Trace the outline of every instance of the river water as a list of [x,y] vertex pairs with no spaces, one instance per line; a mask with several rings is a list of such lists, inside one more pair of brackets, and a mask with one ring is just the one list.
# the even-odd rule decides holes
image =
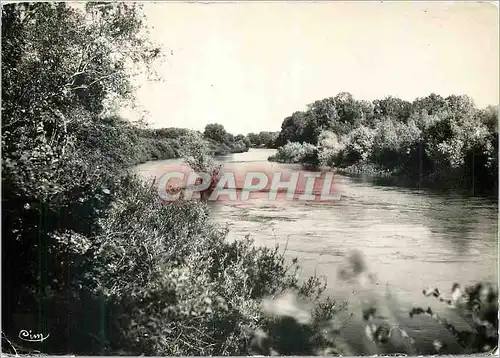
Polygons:
[[[429,318],[408,318],[408,310],[414,306],[428,306],[460,327],[464,324],[453,311],[435,300],[423,296],[422,289],[432,286],[446,292],[456,282],[464,285],[482,281],[498,282],[498,206],[496,202],[485,198],[474,198],[452,193],[442,193],[384,185],[370,179],[334,175],[334,189],[343,196],[340,200],[323,203],[278,200],[271,201],[263,194],[244,202],[220,201],[213,204],[212,211],[215,220],[229,227],[229,240],[236,240],[250,234],[257,245],[286,247],[288,257],[297,257],[302,268],[302,277],[314,274],[327,277],[329,294],[344,300],[359,317],[360,295],[363,288],[348,284],[337,278],[338,270],[348,252],[357,249],[364,254],[369,271],[376,275],[376,283],[369,294],[376,296],[386,317],[390,315],[392,324],[402,327],[417,341],[419,354],[433,354],[432,342],[437,336],[447,344],[442,353],[458,353],[459,349],[443,329]],[[266,149],[253,149],[248,152],[218,158],[226,171],[243,173],[249,171],[288,172],[301,168],[296,165],[271,163],[266,160],[275,151]],[[138,173],[145,177],[159,177],[165,173],[169,165],[179,163],[178,159],[145,163],[136,167]],[[351,341],[359,341],[359,320],[345,329]],[[380,353],[365,345],[356,348],[355,354],[369,354]]]

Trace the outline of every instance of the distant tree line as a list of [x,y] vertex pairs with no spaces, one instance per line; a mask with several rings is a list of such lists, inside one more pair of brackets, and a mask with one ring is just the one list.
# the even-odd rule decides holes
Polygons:
[[[146,128],[135,129],[139,137],[139,145],[137,146],[135,155],[137,164],[151,160],[160,160],[180,157],[180,149],[184,138],[192,130],[181,128],[162,128],[158,129]],[[199,132],[201,135],[201,140],[205,140],[211,153],[215,155],[226,155],[230,153],[238,153],[247,151],[251,145],[247,138],[242,135],[233,135],[227,132],[221,124],[208,124],[203,133]]]
[[235,136],[231,134],[226,131],[223,125],[219,124],[208,124],[205,128],[203,135],[205,139],[209,141],[210,147],[215,155],[222,154],[246,152],[250,146],[250,144],[246,138],[246,137],[240,134]]
[[[189,129],[179,128],[162,128],[158,129],[146,128],[141,128],[134,126],[130,126],[131,135],[134,137],[129,140],[134,143],[135,153],[131,155],[133,163],[141,163],[152,160],[159,160],[177,158],[180,156],[179,150],[183,139],[190,131]],[[251,148],[275,148],[275,141],[279,132],[270,132],[264,131],[256,134],[251,132],[246,136],[242,134],[234,135],[226,131],[223,125],[214,123],[206,125],[201,137],[208,142],[208,147],[213,155],[226,155],[232,153],[239,153],[248,151]]]
[[306,110],[295,112],[284,120],[275,144],[279,147],[277,155],[270,159],[285,162],[299,162],[317,165],[325,165],[348,171],[370,171],[376,173],[387,173],[432,182],[451,183],[477,191],[496,189],[498,181],[498,107],[477,108],[470,97],[462,95],[452,95],[445,98],[436,94],[417,99],[412,102],[393,97],[389,97],[371,102],[356,100],[350,93],[340,93],[334,97],[322,99],[308,105]]
[[263,131],[259,133],[250,133],[246,136],[250,142],[252,147],[271,148],[276,148],[276,140],[279,134],[279,132],[275,132]]

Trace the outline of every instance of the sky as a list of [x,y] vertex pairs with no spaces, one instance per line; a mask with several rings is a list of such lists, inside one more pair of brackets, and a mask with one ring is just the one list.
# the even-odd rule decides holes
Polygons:
[[[479,108],[499,102],[499,43],[498,8],[490,3],[442,2],[264,2],[195,3],[181,2],[146,3],[144,7],[153,40],[162,46],[167,56],[165,61],[156,68],[165,80],[157,83],[141,80],[138,95],[139,105],[148,111],[147,120],[153,127],[179,127],[203,130],[207,123],[220,123],[232,134],[280,130],[283,119],[315,100],[334,96],[340,92],[349,92],[357,99],[370,101],[391,95],[410,101],[434,92],[446,97],[451,94],[466,94],[472,97]],[[134,117],[134,113],[128,111],[127,116]]]

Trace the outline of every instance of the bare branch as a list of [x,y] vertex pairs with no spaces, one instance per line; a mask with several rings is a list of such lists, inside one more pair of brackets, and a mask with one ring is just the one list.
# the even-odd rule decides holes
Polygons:
[[65,85],[66,87],[70,87],[74,85],[75,79],[78,76],[85,73],[88,62],[82,67],[83,62],[86,55],[92,43],[89,43],[84,50],[81,55],[81,57],[77,67],[77,72],[76,72],[70,76],[66,84]]

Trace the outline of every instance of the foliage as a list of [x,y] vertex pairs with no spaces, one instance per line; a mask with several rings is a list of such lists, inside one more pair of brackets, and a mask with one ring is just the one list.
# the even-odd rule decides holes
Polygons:
[[221,124],[208,124],[205,128],[204,134],[203,134],[205,138],[220,142],[224,142],[228,140],[228,134],[225,129]]
[[316,101],[308,105],[307,111],[301,112],[296,112],[284,120],[282,125],[282,129],[276,141],[277,146],[282,146],[289,142],[305,142],[317,145],[320,134],[325,130],[330,130],[334,132],[338,135],[344,135],[362,122],[371,123],[373,115],[373,105],[364,101],[357,101],[348,93],[343,92],[334,97],[331,97]]
[[275,156],[269,158],[269,160],[280,162],[289,163],[299,163],[316,165],[319,164],[318,157],[318,152],[317,147],[309,143],[303,143],[291,142],[279,148]]
[[226,131],[224,127],[220,124],[208,124],[205,128],[203,136],[210,144],[211,150],[214,154],[220,155],[224,155],[230,153],[235,153],[246,152],[250,146],[250,142],[246,141],[243,135],[234,136]]
[[[461,331],[456,328],[445,319],[434,313],[431,307],[424,309],[420,307],[413,308],[410,312],[410,317],[417,315],[423,314],[427,315],[445,327],[456,339],[459,344],[465,349],[465,353],[489,352],[498,347],[498,289],[489,283],[479,282],[474,285],[468,286],[462,291],[460,284],[454,284],[452,288],[452,294],[451,299],[443,298],[441,294],[437,288],[424,290],[424,295],[428,296],[432,296],[443,302],[447,303],[451,308],[455,309],[458,313],[469,325],[472,330],[465,330]],[[439,341],[435,341],[436,350],[438,354],[442,345]]]
[[389,96],[381,100],[373,100],[374,111],[374,115],[379,118],[388,117],[395,118],[402,122],[404,122],[409,118],[412,111],[412,103],[393,97]]
[[[182,156],[181,149],[183,141],[185,137],[191,135],[189,130],[181,128],[162,128],[158,129],[144,128],[133,128],[139,137],[135,144],[135,159],[134,163],[142,163],[151,160],[161,160],[165,159],[178,158]],[[226,132],[220,124],[214,124],[206,126],[210,129],[202,136],[199,137],[208,144],[209,152],[218,155],[225,155],[229,153],[247,152],[250,145],[243,135],[234,136]],[[221,128],[223,134],[220,138],[213,134],[208,134],[211,127],[217,128]],[[217,140],[212,138],[216,136]]]
[[180,151],[181,158],[183,158],[185,164],[192,168],[196,172],[210,172],[215,166],[214,160],[210,154],[209,142],[202,137],[200,133],[194,131],[190,131],[186,135],[182,137],[182,145]]
[[262,131],[259,133],[249,133],[246,138],[249,144],[249,146],[256,147],[275,148],[275,142],[278,135],[278,132],[274,132]]
[[[350,94],[341,93],[336,96],[317,101],[309,105],[307,111],[294,113],[283,121],[282,128],[276,142],[280,146],[284,146],[289,142],[297,142],[318,145],[320,162],[343,169],[354,166],[378,167],[382,171],[386,171],[414,178],[431,180],[443,184],[448,182],[462,188],[467,188],[475,192],[490,192],[496,190],[498,178],[498,107],[491,107],[481,110],[477,109],[470,97],[452,95],[446,98],[433,94],[423,98],[418,98],[411,103],[394,97],[389,97],[369,103],[355,100]],[[337,137],[337,143],[334,147],[322,144],[324,137],[323,133],[334,133]],[[288,160],[294,161],[291,155]]]
[[[97,219],[109,205],[118,184],[115,179],[121,169],[134,162],[133,147],[138,139],[132,125],[107,114],[115,100],[134,101],[132,80],[136,66],[146,68],[159,56],[157,49],[144,35],[140,8],[133,4],[87,4],[86,11],[63,3],[19,3],[2,6],[2,215],[2,277],[5,291],[10,293],[2,299],[2,326],[15,336],[20,329],[18,316],[26,316],[30,327],[44,331],[51,326],[62,333],[60,339],[53,348],[59,351],[93,348],[94,342],[84,338],[79,344],[79,332],[73,332],[71,337],[64,333],[73,325],[69,313],[73,309],[77,318],[79,297],[90,305],[100,298],[85,294],[79,288],[86,279],[70,268],[81,260],[80,252],[89,245],[97,229]],[[37,317],[47,317],[43,327]]]
[[[297,291],[300,296],[312,299],[312,303],[319,302],[319,295],[324,288],[320,280],[313,279],[302,285],[298,285],[296,273],[298,268],[296,264],[288,265],[278,249],[255,248],[249,239],[229,243],[225,241],[225,232],[210,222],[208,208],[200,203],[189,201],[180,201],[167,205],[158,202],[154,188],[141,184],[134,179],[122,185],[119,198],[100,221],[100,230],[86,259],[92,263],[92,287],[102,292],[111,306],[109,319],[117,323],[104,335],[111,338],[107,345],[107,351],[124,350],[130,354],[163,355],[183,355],[246,354],[248,334],[261,327],[272,327],[277,317],[268,318],[261,310],[263,299],[290,289]],[[334,314],[335,309],[331,306],[322,313]]]
[[136,158],[135,163],[142,163],[151,160],[161,160],[174,158],[178,158],[180,155],[179,151],[181,145],[180,138],[188,133],[189,130],[177,128],[166,128],[154,129],[145,127],[147,128],[134,128],[140,138],[140,140],[136,147],[135,153],[137,158]]
[[354,129],[346,135],[343,139],[343,143],[345,143],[343,149],[343,161],[346,163],[362,162],[366,162],[371,154],[375,136],[375,132],[370,128],[363,126],[361,126]]
[[[137,68],[151,69],[151,62],[159,56],[158,49],[146,39],[139,6],[125,3],[87,3],[85,11],[62,3],[5,4],[2,9],[2,207],[2,279],[6,295],[2,295],[2,333],[12,338],[27,326],[43,333],[58,332],[39,345],[39,350],[52,353],[154,355],[244,355],[252,351],[300,355],[324,353],[329,349],[338,354],[331,336],[323,333],[330,319],[340,309],[330,300],[321,298],[324,286],[318,278],[312,277],[303,284],[298,283],[296,261],[289,265],[279,249],[256,248],[249,239],[229,243],[225,239],[226,232],[211,222],[208,208],[204,203],[182,200],[167,204],[160,202],[155,187],[142,182],[126,171],[131,165],[145,160],[181,156],[195,170],[205,171],[213,167],[210,144],[200,133],[168,128],[155,130],[139,127],[110,114],[117,101],[132,101],[134,92],[131,79]],[[351,97],[343,95],[335,99],[331,117],[322,115],[320,102],[312,108],[314,122],[329,128],[324,119],[339,118],[338,127],[346,131],[357,123],[358,113],[369,118],[372,110],[363,102],[358,107]],[[463,151],[485,150],[491,163],[495,163],[493,139],[479,134],[479,138],[464,137]],[[291,144],[286,158],[309,161],[319,157],[315,144]],[[478,117],[490,132],[495,120],[491,111],[484,111]],[[223,144],[240,148],[246,141],[226,133]],[[463,117],[445,117],[458,128],[468,128]],[[313,126],[305,126],[303,135],[321,135]],[[441,127],[437,126],[428,141],[441,137]],[[262,341],[262,332],[270,339]]]
[[344,149],[343,143],[340,142],[337,136],[334,132],[328,130],[324,130],[320,135],[318,139],[318,158],[321,166],[334,166],[336,162],[340,159],[339,155]]

